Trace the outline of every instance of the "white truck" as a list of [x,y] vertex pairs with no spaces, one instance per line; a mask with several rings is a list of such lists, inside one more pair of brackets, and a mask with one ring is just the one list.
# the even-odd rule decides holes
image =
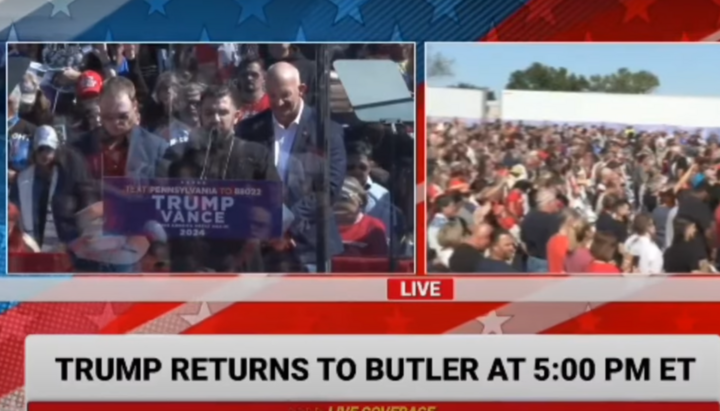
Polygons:
[[522,121],[528,124],[536,123],[541,124],[551,123],[568,124],[603,124],[611,126],[626,126],[631,125],[639,129],[668,129],[677,128],[690,130],[702,129],[706,132],[720,132],[720,97],[683,97],[640,94],[625,94],[504,90],[501,99],[502,118],[506,121]]

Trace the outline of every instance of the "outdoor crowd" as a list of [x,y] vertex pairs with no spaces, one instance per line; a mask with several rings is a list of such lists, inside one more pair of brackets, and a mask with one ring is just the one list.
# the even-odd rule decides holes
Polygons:
[[[329,167],[330,208],[325,215],[328,227],[327,257],[402,258],[413,256],[414,188],[412,169],[414,153],[410,127],[390,136],[389,126],[358,122],[330,123],[329,153],[319,154],[316,103],[331,97],[317,92],[316,45],[270,44],[173,45],[169,44],[21,44],[8,46],[7,66],[15,56],[29,58],[32,62],[17,86],[9,83],[8,112],[8,150],[10,197],[8,216],[10,271],[33,271],[28,253],[50,253],[67,256],[68,267],[55,267],[56,271],[111,272],[160,271],[189,272],[316,272],[319,188],[324,167]],[[143,236],[102,235],[102,222],[109,210],[103,209],[102,178],[121,177],[140,179],[169,178],[283,182],[283,237],[266,241],[226,238],[169,238],[163,228],[151,223]],[[413,49],[408,45],[376,44],[368,45],[338,45],[333,48],[334,59],[386,59],[394,61],[412,91],[414,86]],[[393,150],[387,149],[392,139],[404,141]],[[399,170],[391,181],[388,171],[395,163]],[[131,216],[134,210],[118,210]]]
[[720,142],[717,135],[701,135],[702,131],[620,128],[604,127],[600,125],[533,125],[499,122],[468,125],[459,121],[444,123],[431,121],[429,125],[428,199],[431,205],[428,224],[429,268],[437,272],[498,273],[605,274],[648,275],[666,273],[715,273],[716,269],[720,222]]

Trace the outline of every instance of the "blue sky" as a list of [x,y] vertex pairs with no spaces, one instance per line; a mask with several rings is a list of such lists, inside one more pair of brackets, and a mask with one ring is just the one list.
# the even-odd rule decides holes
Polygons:
[[497,92],[503,89],[511,71],[525,68],[534,62],[555,66],[562,66],[575,73],[586,75],[611,73],[622,67],[635,71],[644,69],[652,72],[658,76],[661,84],[654,94],[693,96],[720,96],[720,45],[708,44],[601,44],[552,44],[548,45],[500,44],[483,45],[479,43],[437,44],[429,46],[429,52],[440,52],[454,60],[454,78],[428,79],[429,86],[442,86],[463,82],[475,84]]

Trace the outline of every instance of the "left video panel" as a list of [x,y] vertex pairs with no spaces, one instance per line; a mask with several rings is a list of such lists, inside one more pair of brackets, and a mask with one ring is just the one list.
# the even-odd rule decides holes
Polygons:
[[8,273],[47,273],[108,274],[117,273],[410,273],[414,271],[415,182],[414,178],[415,44],[51,44],[9,43],[7,52],[8,136]]

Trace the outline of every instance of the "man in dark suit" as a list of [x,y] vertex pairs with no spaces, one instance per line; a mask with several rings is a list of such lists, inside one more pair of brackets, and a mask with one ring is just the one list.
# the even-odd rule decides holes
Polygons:
[[[104,177],[122,177],[144,179],[159,177],[167,173],[163,157],[168,145],[166,141],[139,126],[138,104],[134,84],[124,77],[114,77],[104,83],[99,99],[101,127],[78,137],[72,147],[86,159],[91,174],[97,182],[97,199],[101,198],[101,182]],[[114,236],[111,248],[106,238],[96,232],[91,236],[86,231],[80,241],[73,246],[75,269],[79,271],[110,272],[131,272],[139,270],[137,264],[146,254],[149,248],[149,241],[143,236],[122,237]],[[94,211],[86,216],[89,220],[98,218],[103,207],[96,207]],[[88,228],[93,225],[88,222]]]
[[[237,134],[241,139],[261,144],[269,150],[285,187],[284,202],[294,218],[286,234],[285,241],[275,244],[275,249],[286,256],[290,255],[307,271],[313,272],[317,270],[316,252],[317,246],[317,203],[320,199],[317,192],[319,179],[324,171],[324,167],[330,167],[330,199],[332,204],[341,192],[346,170],[346,157],[342,126],[332,122],[330,134],[326,136],[330,141],[330,152],[323,157],[317,153],[316,110],[304,104],[303,97],[306,90],[297,68],[286,62],[280,62],[269,68],[267,73],[266,88],[271,108],[240,123]],[[330,208],[325,215],[329,227],[327,256],[330,258],[341,253],[343,249],[341,238]]]
[[[169,161],[168,178],[247,181],[280,181],[277,171],[267,148],[263,145],[235,138],[235,127],[239,117],[238,102],[231,89],[226,86],[212,86],[202,93],[200,107],[200,118],[201,128],[191,135],[188,142],[176,144],[169,149],[165,157]],[[225,272],[257,272],[264,271],[260,245],[256,238],[249,240],[239,238],[229,239],[212,239],[204,238],[178,238],[169,240],[170,256],[170,267],[173,272],[195,272],[202,271]],[[255,212],[261,215],[253,217],[251,230],[262,224],[256,217],[262,218],[265,224],[269,223],[270,210],[256,208]]]

